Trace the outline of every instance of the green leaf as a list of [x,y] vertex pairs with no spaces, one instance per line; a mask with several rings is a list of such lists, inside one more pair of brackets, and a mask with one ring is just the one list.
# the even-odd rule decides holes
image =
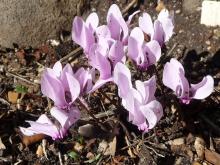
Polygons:
[[76,160],[80,157],[79,156],[76,152],[72,151],[68,153],[68,157],[69,156],[75,160]]
[[77,141],[81,144],[85,143],[84,142],[84,138],[82,136],[78,136],[77,139]]
[[85,161],[83,162],[86,163],[90,163],[90,164],[94,162],[99,160],[101,156],[100,152],[97,156],[96,154],[96,157],[92,159]]
[[15,91],[18,93],[27,93],[28,89],[27,87],[20,85],[16,85]]

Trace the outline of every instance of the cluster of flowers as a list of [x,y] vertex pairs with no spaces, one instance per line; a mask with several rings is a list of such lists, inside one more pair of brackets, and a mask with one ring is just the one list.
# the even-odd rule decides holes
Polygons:
[[[149,80],[145,81],[136,80],[133,88],[130,71],[125,64],[128,58],[132,60],[139,69],[145,70],[151,65],[155,64],[159,59],[161,55],[161,49],[165,42],[169,40],[173,33],[173,17],[165,8],[160,12],[157,19],[153,22],[149,14],[144,12],[139,18],[139,26],[130,30],[130,23],[133,16],[140,11],[136,12],[129,17],[127,23],[124,19],[118,6],[113,4],[110,8],[107,14],[107,24],[99,26],[99,19],[97,13],[91,13],[85,21],[80,17],[76,16],[73,21],[72,40],[82,47],[90,65],[93,66],[91,70],[86,70],[81,68],[74,74],[71,67],[68,63],[63,69],[61,63],[57,62],[52,69],[46,69],[42,76],[41,87],[42,93],[53,100],[55,105],[50,111],[51,115],[60,123],[56,124],[45,115],[41,115],[37,122],[28,121],[31,126],[27,128],[20,128],[25,135],[32,135],[38,133],[43,133],[50,136],[54,139],[63,138],[69,127],[80,118],[80,113],[74,102],[78,97],[84,94],[92,92],[99,88],[106,83],[111,81],[118,86],[118,95],[122,100],[122,104],[129,113],[129,121],[136,125],[142,131],[146,132],[154,127],[161,118],[163,114],[163,107],[154,95],[156,90],[156,77],[152,76]],[[188,80],[186,79],[183,66],[176,59],[172,59],[167,64],[166,62],[163,73],[163,84],[173,90],[182,103],[188,104],[191,99],[203,99],[210,95],[213,90],[214,82],[213,78],[209,75],[203,78],[201,82],[197,84],[189,84]],[[95,69],[99,71],[99,79],[93,84],[95,80]]]

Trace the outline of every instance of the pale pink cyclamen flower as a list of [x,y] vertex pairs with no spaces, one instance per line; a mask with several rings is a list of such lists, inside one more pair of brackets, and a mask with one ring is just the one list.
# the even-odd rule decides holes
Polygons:
[[94,12],[87,17],[85,23],[81,17],[77,16],[74,18],[72,28],[72,40],[82,47],[84,49],[84,53],[87,55],[88,55],[90,48],[95,41],[96,39],[94,34],[97,27],[98,27],[99,21],[98,15]]
[[187,104],[189,104],[192,99],[203,99],[209,96],[212,92],[214,88],[214,82],[213,78],[209,75],[205,76],[202,80],[202,81],[196,84],[190,84],[186,78],[184,69],[181,63],[176,60],[177,59],[172,58],[170,61],[165,64],[163,74],[163,84],[173,90],[178,98],[180,99],[182,103]]
[[142,30],[144,33],[148,34],[151,38],[151,40],[157,40],[162,47],[165,41],[166,43],[171,37],[173,33],[174,26],[173,19],[173,13],[168,13],[170,12],[166,9],[164,9],[160,11],[160,12],[157,19],[156,19],[153,24],[151,17],[148,13],[143,13],[143,17],[139,17],[139,26]]
[[25,135],[27,136],[31,136],[35,134],[44,134],[52,137],[53,140],[60,139],[61,139],[65,136],[67,131],[80,117],[80,113],[77,107],[72,107],[71,110],[67,110],[61,109],[57,107],[53,107],[50,111],[51,114],[59,123],[56,124],[51,121],[45,114],[41,115],[36,121],[26,121],[31,125],[28,128],[20,127],[21,132]]
[[51,115],[59,122],[59,125],[53,123],[45,114],[41,115],[37,121],[28,121],[31,127],[26,128],[20,127],[21,132],[28,136],[39,133],[42,133],[52,137],[54,139],[58,139],[63,138],[70,126],[76,122],[80,117],[80,113],[77,107],[73,103],[80,94],[82,95],[85,92],[91,90],[92,86],[92,75],[91,71],[82,68],[78,69],[74,75],[72,68],[68,63],[63,69],[62,67],[61,62],[57,61],[52,69],[48,68],[43,72],[41,83],[41,87],[42,93],[54,101],[55,106],[50,111]]
[[118,87],[119,98],[120,97],[121,97],[123,106],[128,110],[129,114],[129,121],[138,126],[139,130],[146,132],[153,128],[156,124],[161,118],[163,114],[163,110],[161,105],[156,99],[154,95],[156,88],[156,83],[155,76],[148,80],[143,82],[139,80],[135,81],[136,89],[132,87],[131,76],[130,70],[125,65],[121,63],[117,63],[114,70],[114,82]]
[[107,15],[107,25],[103,25],[98,27],[99,21],[98,15],[94,12],[90,14],[87,18],[85,23],[81,17],[76,16],[73,21],[72,32],[72,38],[74,42],[75,42],[83,48],[86,55],[87,57],[89,52],[92,45],[99,42],[99,37],[105,38],[107,40],[111,40],[120,41],[124,44],[128,43],[127,42],[128,32],[128,27],[120,11],[119,7],[115,4],[113,4],[109,9]]
[[129,33],[129,31],[127,23],[125,21],[119,8],[116,4],[112,4],[109,9],[107,15],[107,26],[109,29],[111,34],[111,38],[115,40],[122,41],[122,43],[126,45],[127,44],[127,40]]
[[62,65],[59,61],[57,62],[56,62],[53,68],[47,68],[44,72],[42,76],[41,83],[41,90],[43,94],[53,100],[56,107],[65,108],[71,105],[82,92],[84,91],[88,92],[92,87],[92,75],[93,70],[86,70],[82,68],[78,69],[74,75],[72,68],[69,63],[63,68],[62,69]]
[[124,54],[122,42],[118,41],[109,42],[105,40],[103,40],[102,44],[94,44],[90,50],[89,57],[88,55],[89,63],[90,65],[98,70],[100,75],[99,78],[93,87],[93,89],[89,92],[92,92],[100,87],[106,83],[112,81],[112,73],[116,64],[116,63],[124,61],[123,60]]
[[144,70],[148,68],[151,65],[155,64],[159,59],[161,55],[161,48],[159,44],[156,40],[152,40],[146,43],[144,39],[144,34],[140,28],[139,27],[135,27],[131,32],[131,33],[128,39],[128,57],[135,61],[138,67]]

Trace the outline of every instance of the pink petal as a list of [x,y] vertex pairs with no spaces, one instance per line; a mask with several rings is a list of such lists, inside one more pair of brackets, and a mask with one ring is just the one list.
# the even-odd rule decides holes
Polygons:
[[119,62],[115,66],[113,75],[114,83],[117,84],[117,85],[119,89],[119,96],[123,98],[125,98],[129,90],[130,91],[132,89],[131,76],[130,70],[127,67],[127,66]]
[[152,37],[152,36],[154,32],[153,23],[151,17],[148,13],[143,13],[143,16],[141,17],[139,17],[139,26],[143,32],[144,32]]
[[140,12],[140,10],[139,10],[137,11],[136,11],[130,15],[129,16],[127,21],[126,22],[127,25],[129,26],[134,16]]
[[30,136],[36,134],[40,134],[40,133],[50,136],[54,139],[61,138],[62,135],[60,135],[58,127],[54,125],[48,117],[44,114],[39,117],[39,119],[35,122],[31,121],[27,121],[30,125],[31,126],[27,128],[21,127],[20,128],[20,129],[24,135]]
[[148,124],[148,128],[151,129],[154,127],[161,118],[163,115],[163,110],[162,105],[156,100],[154,100],[152,101],[147,104],[140,107],[140,109],[143,114],[147,120]]
[[53,70],[57,77],[60,77],[62,70],[62,65],[60,61],[58,61],[54,64],[53,69]]
[[123,102],[127,104],[123,106],[129,111],[129,122],[130,120],[133,124],[138,125],[144,122],[145,122],[145,118],[140,110],[140,105],[142,105],[142,103],[143,99],[141,95],[136,89],[132,88],[128,93],[124,99],[125,101]]
[[70,64],[66,64],[62,71],[61,76],[61,80],[65,91],[69,91],[70,90],[69,87],[68,82],[66,77],[66,73],[70,73],[68,74],[73,75],[73,71],[71,65]]
[[77,79],[72,75],[68,73],[66,73],[66,76],[70,92],[71,96],[71,102],[74,102],[79,95],[80,93],[80,85]]
[[60,81],[56,78],[53,77],[45,71],[42,77],[41,82],[41,89],[42,93],[54,101],[55,105],[62,107],[67,105],[65,98],[65,94],[63,86]]
[[[109,9],[107,15],[107,24],[110,30],[112,38],[116,40],[120,40],[124,42],[126,42],[126,40],[128,36],[128,28],[126,23],[123,17],[119,8],[116,4],[113,4]],[[123,33],[122,34],[122,39],[121,36],[121,29]]]
[[205,77],[204,77],[202,81],[200,83],[196,84],[191,84],[192,97],[195,99],[203,99],[207,97],[213,92],[214,88],[214,79],[209,75]]
[[142,31],[139,27],[135,27],[132,31],[131,30],[130,37],[134,38],[140,45],[142,45],[144,41],[144,35]]
[[154,64],[160,59],[161,55],[161,48],[158,42],[154,40],[149,41],[148,43],[146,43],[145,47],[145,51],[147,54],[147,56],[149,64],[150,65]]
[[143,81],[137,80],[135,82],[136,88],[140,94],[141,94],[142,98],[143,101],[140,103],[145,104],[151,101],[155,98],[154,96],[156,89],[156,80],[155,76],[153,76],[147,81],[141,82]]
[[181,69],[182,71],[181,70],[182,75],[184,73],[184,69],[181,63],[180,63],[175,59],[173,58],[169,61],[171,62],[167,62],[164,67],[163,74],[163,84],[168,87],[172,89],[174,91],[176,91],[177,86],[180,84],[180,76],[179,74]]
[[179,78],[180,88],[181,86],[179,93],[176,88],[176,95],[181,98],[188,100],[189,96],[189,83],[184,74],[184,71],[180,70],[179,75],[180,80]]
[[163,45],[165,41],[165,34],[164,30],[160,21],[156,20],[155,19],[154,26],[154,32],[152,38],[152,40],[155,40],[159,42],[160,46],[164,46]]
[[128,39],[128,56],[132,59],[136,61],[138,64],[137,59],[141,56],[143,56],[142,47],[144,40],[144,35],[140,28],[136,27],[131,31],[131,33]]
[[111,67],[110,62],[109,62],[107,57],[102,54],[97,50],[96,51],[97,45],[95,45],[91,48],[89,56],[89,64],[93,67],[97,69],[100,73],[100,79],[107,79],[111,77]]
[[77,15],[74,19],[72,29],[72,39],[84,49],[85,53],[88,53],[90,48],[93,43],[95,43],[95,39],[93,33],[93,31],[88,27],[86,25],[82,19],[83,18],[78,17]]
[[113,78],[111,77],[107,79],[100,79],[96,82],[92,88],[88,93],[91,93],[98,89],[105,84],[109,82],[113,81]]
[[113,43],[109,51],[109,56],[110,60],[113,62],[114,66],[116,63],[121,61],[124,55],[124,52],[122,42],[118,41],[117,41]]
[[80,118],[80,114],[79,110],[75,107],[69,110],[69,112],[65,111],[67,110],[60,109],[56,107],[53,107],[50,111],[51,115],[58,120],[61,126],[62,127],[66,129],[67,130]]
[[86,22],[87,27],[88,27],[92,28],[89,30],[96,31],[94,30],[98,27],[99,21],[99,19],[97,13],[94,12],[92,13],[87,17]]
[[85,70],[82,66],[81,68],[79,68],[75,74],[76,79],[78,80],[80,84],[81,92],[84,92],[84,89],[86,93],[87,92],[91,90],[93,85],[92,83],[94,71],[94,69],[88,70],[90,69]]
[[78,81],[79,82],[81,91],[83,90],[86,85],[87,81],[87,71],[82,67],[80,68],[76,71],[75,76]]
[[170,39],[173,34],[174,25],[173,22],[173,17],[170,13],[169,15],[169,11],[165,9],[161,10],[161,11],[158,16],[158,20],[161,22],[165,36],[164,41],[166,42]]
[[100,37],[107,38],[111,38],[111,33],[107,25],[101,25],[103,26],[99,26],[96,30],[96,32],[95,32],[98,38]]
[[111,37],[116,40],[120,40],[121,27],[120,24],[113,14],[111,13],[109,16],[109,22],[108,20],[107,25],[111,33]]

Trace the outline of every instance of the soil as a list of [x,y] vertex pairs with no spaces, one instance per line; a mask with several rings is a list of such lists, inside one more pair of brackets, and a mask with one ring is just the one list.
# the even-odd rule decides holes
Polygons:
[[[126,121],[127,114],[123,107],[118,106],[119,100],[115,93],[115,86],[111,84],[107,85],[90,96],[86,96],[92,112],[105,126],[110,131],[107,131],[94,121],[90,119],[88,114],[82,108],[82,119],[75,126],[71,127],[67,136],[63,140],[56,141],[41,135],[37,137],[26,137],[21,134],[19,130],[19,126],[29,126],[24,120],[36,120],[41,114],[45,113],[49,115],[49,110],[51,106],[51,101],[42,96],[40,89],[40,77],[44,67],[50,67],[58,60],[62,59],[63,64],[70,62],[75,68],[88,65],[81,50],[73,56],[64,59],[64,57],[79,47],[70,41],[68,32],[64,33],[60,44],[57,47],[47,43],[37,48],[21,48],[14,43],[14,48],[0,48],[0,164],[33,164],[37,165],[46,164],[135,164],[143,165],[152,164],[164,165],[181,164],[192,164],[196,165],[209,164],[218,164],[220,160],[220,86],[220,27],[207,27],[200,24],[200,18],[201,8],[197,7],[189,11],[181,0],[166,1],[166,6],[175,13],[175,33],[163,50],[163,55],[157,65],[158,83],[160,87],[156,92],[157,97],[163,105],[164,109],[164,116],[153,130],[143,135],[134,125]],[[201,80],[203,76],[209,74],[213,76],[215,81],[215,89],[211,96],[201,101],[194,100],[188,105],[182,105],[174,96],[172,92],[161,84],[162,71],[165,63],[172,57],[176,58],[184,65],[187,77],[191,83],[195,83]],[[92,11],[96,11],[100,17],[101,22],[105,22],[105,18],[108,8],[113,3],[117,3],[123,10],[131,1],[128,0],[116,1],[111,0],[107,1],[92,0],[82,13],[84,18]],[[157,3],[153,1],[143,1],[140,4],[129,9],[128,13],[138,9],[145,10],[155,17],[157,13],[155,9]],[[148,72],[142,74],[143,79],[147,79]],[[133,73],[133,77],[139,78],[139,73]],[[105,151],[100,150],[104,147]]]

